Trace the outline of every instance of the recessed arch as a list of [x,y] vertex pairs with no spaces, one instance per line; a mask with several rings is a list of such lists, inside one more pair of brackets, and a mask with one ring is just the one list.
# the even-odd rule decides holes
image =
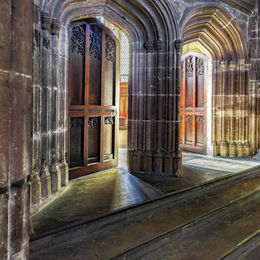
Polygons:
[[189,8],[185,11],[180,21],[181,35],[184,45],[189,44],[198,43],[206,49],[210,54],[212,58],[212,95],[211,99],[212,105],[211,109],[212,119],[212,136],[213,154],[217,155],[234,157],[236,156],[240,157],[249,156],[253,150],[249,138],[248,131],[245,126],[249,124],[249,119],[245,115],[248,108],[248,102],[249,98],[248,91],[249,82],[248,71],[248,53],[246,41],[241,29],[237,23],[223,6],[214,4],[202,5]]
[[[45,0],[35,1],[36,7],[35,35],[40,38],[34,51],[35,57],[41,57],[34,60],[34,68],[42,68],[40,72],[35,69],[34,83],[40,85],[49,90],[40,92],[42,102],[34,103],[38,112],[36,116],[41,125],[38,129],[39,132],[50,133],[52,128],[58,129],[57,134],[53,134],[48,138],[42,138],[40,146],[35,140],[34,147],[36,151],[34,161],[44,158],[39,164],[35,164],[35,175],[39,175],[42,186],[42,197],[48,197],[51,192],[51,186],[55,190],[59,190],[60,185],[65,186],[68,179],[68,95],[68,48],[69,44],[68,27],[71,21],[86,17],[97,17],[101,16],[129,34],[131,49],[130,61],[131,65],[129,78],[128,147],[129,169],[132,173],[143,175],[152,174],[167,176],[177,176],[181,171],[181,156],[179,152],[178,129],[179,68],[181,47],[180,40],[179,28],[174,7],[171,2],[160,0],[139,0],[135,1],[113,0],[98,0],[94,1],[72,0]],[[61,184],[51,180],[61,174]],[[49,106],[50,112],[44,111],[44,116],[39,112]],[[53,99],[47,92],[54,92]]]
[[189,43],[195,41],[199,41],[206,46],[212,54],[213,59],[226,60],[247,60],[247,48],[246,41],[241,29],[237,23],[227,11],[222,6],[218,5],[205,5],[203,6],[198,6],[192,9],[186,11],[182,18],[180,22],[181,34],[184,44]]

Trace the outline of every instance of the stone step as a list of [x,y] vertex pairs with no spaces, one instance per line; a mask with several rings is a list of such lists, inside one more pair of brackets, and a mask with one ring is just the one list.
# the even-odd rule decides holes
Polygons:
[[[95,219],[90,221],[69,227],[57,233],[50,234],[46,237],[32,241],[30,246],[31,250],[31,259],[107,259],[115,257],[131,257],[132,252],[136,258],[136,251],[150,253],[144,248],[149,248],[148,244],[159,239],[177,230],[179,235],[193,229],[193,224],[201,220],[205,216],[210,215],[224,207],[230,208],[230,201],[246,197],[251,194],[249,197],[255,197],[251,193],[255,191],[258,195],[260,184],[260,173],[257,167],[248,171],[230,175],[226,177],[222,177],[216,180],[178,192],[164,195],[156,199],[123,209],[118,211]],[[166,241],[170,242],[170,239],[166,237]]]
[[246,196],[240,198],[210,212],[181,226],[177,229],[173,229],[143,244],[129,250],[120,255],[112,258],[114,259],[153,259],[157,260],[162,259],[183,259],[206,259],[222,259],[227,252],[232,251],[236,248],[238,244],[260,228],[260,187],[259,190],[253,192]]
[[221,260],[240,260],[244,259],[249,260],[259,259],[260,257],[260,230],[259,230],[253,234],[240,243],[221,258]]

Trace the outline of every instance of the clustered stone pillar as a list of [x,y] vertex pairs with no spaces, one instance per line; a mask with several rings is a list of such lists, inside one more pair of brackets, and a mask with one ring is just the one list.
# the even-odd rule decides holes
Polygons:
[[58,154],[59,166],[61,174],[61,185],[66,186],[68,182],[69,177],[69,173],[68,169],[69,169],[67,161],[68,155],[68,123],[68,78],[66,81],[65,75],[68,75],[68,63],[69,61],[68,52],[64,46],[68,46],[67,29],[64,25],[60,30],[59,35],[59,45],[57,46],[59,51],[58,72],[59,77],[58,86],[58,101],[57,99],[58,105]]
[[250,106],[253,101],[248,90],[249,88],[249,80],[248,76],[250,65],[243,60],[233,61],[229,61],[215,62],[216,69],[214,69],[215,79],[213,87],[213,103],[212,118],[213,132],[212,136],[213,142],[213,150],[214,156],[219,155],[225,157],[249,157],[253,152],[252,148],[250,151],[250,146],[253,147],[253,142],[250,142],[249,137],[250,126],[249,122]]
[[260,2],[256,1],[256,8],[252,15],[249,18],[249,36],[248,34],[249,42],[249,57],[250,61],[249,80],[250,109],[249,113],[250,117],[249,122],[250,149],[250,153],[254,154],[258,150],[260,146],[260,8],[259,3]]
[[32,124],[31,120],[32,116],[32,92],[33,94],[32,82],[32,0],[16,1],[1,1],[0,16],[0,113],[0,156],[1,160],[0,167],[0,259],[16,260],[28,258],[28,243],[29,239],[28,232],[29,209],[28,192],[28,177],[31,172],[31,142]]
[[178,110],[179,95],[180,90],[179,71],[181,51],[181,42],[179,41],[169,43],[162,41],[148,41],[143,43],[132,43],[132,75],[136,76],[129,81],[129,108],[128,145],[129,167],[131,172],[140,176],[143,175],[147,176],[151,175],[166,176],[170,177],[180,175],[182,170],[181,165],[181,156],[179,152],[179,143],[178,139],[179,133]]
[[33,151],[32,155],[33,169],[31,177],[31,204],[33,211],[38,208],[48,198],[60,190],[62,186],[66,185],[68,181],[68,169],[65,157],[65,137],[64,132],[66,131],[65,118],[66,108],[65,87],[62,83],[66,73],[60,74],[66,70],[60,67],[65,66],[63,62],[61,53],[66,51],[60,51],[60,27],[59,22],[55,19],[51,19],[48,13],[42,12],[39,7],[34,6],[34,25],[33,74],[33,84],[34,88],[33,97],[34,110],[33,117]]

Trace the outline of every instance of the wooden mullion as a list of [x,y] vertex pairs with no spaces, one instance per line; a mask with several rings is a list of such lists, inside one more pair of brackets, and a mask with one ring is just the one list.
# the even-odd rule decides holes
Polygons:
[[86,29],[85,48],[85,85],[84,94],[85,92],[84,99],[84,144],[84,166],[87,166],[88,164],[88,113],[89,95],[89,87],[90,81],[89,72],[90,74],[89,62],[90,56],[89,56],[90,36],[90,27],[87,23],[86,25]]
[[85,105],[89,105],[89,93],[90,85],[89,87],[90,81],[90,70],[89,66],[90,58],[89,52],[90,42],[90,27],[87,23],[86,26],[86,34],[85,47],[85,79]]
[[102,111],[100,119],[100,163],[103,163],[104,161],[104,104],[105,96],[104,98],[105,90],[104,91],[105,83],[105,57],[106,39],[105,37],[106,33],[104,29],[102,31],[102,52],[101,59],[102,57],[101,64],[102,64],[101,71],[101,105]]
[[196,83],[197,85],[196,76],[196,56],[193,56],[193,145],[196,146],[196,94],[197,96],[196,89]]
[[105,34],[106,36],[104,29],[102,32],[102,54],[101,59],[102,57],[101,63],[101,67],[102,65],[101,70],[101,106],[104,106],[104,96],[105,90],[104,92],[105,80],[105,55],[106,41]]
[[183,121],[184,119],[183,124],[183,144],[185,144],[186,140],[186,134],[185,130],[186,124],[186,59],[184,59],[183,70],[183,98],[182,96],[183,100],[183,111],[184,109],[183,116]]
[[204,124],[204,143],[205,151],[207,148],[207,89],[208,85],[207,87],[206,71],[207,71],[208,74],[208,70],[206,70],[206,64],[206,59],[202,59],[204,60],[203,66],[204,65],[203,83],[204,84],[203,88],[204,86],[204,94],[203,105],[204,111],[203,115],[204,121],[203,120]]
[[84,166],[87,166],[88,164],[88,116],[85,112],[84,121],[84,159],[83,157],[84,161]]
[[101,132],[100,139],[100,163],[103,163],[104,161],[104,115],[101,115],[100,120],[100,134]]

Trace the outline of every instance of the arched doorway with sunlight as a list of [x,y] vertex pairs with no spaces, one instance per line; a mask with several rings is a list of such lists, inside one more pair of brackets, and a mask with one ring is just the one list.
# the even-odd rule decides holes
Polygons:
[[181,80],[180,103],[180,143],[183,150],[205,154],[212,155],[211,136],[211,107],[212,75],[212,61],[210,53],[198,43],[191,43],[183,46],[181,69]]
[[[191,88],[190,93],[190,103],[187,108],[184,103],[180,104],[188,111],[186,119],[182,119],[181,134],[181,141],[183,149],[200,152],[210,155],[226,157],[248,157],[255,152],[255,143],[253,135],[250,133],[251,125],[250,118],[245,115],[248,108],[249,95],[246,89],[249,83],[248,78],[249,68],[247,63],[247,47],[245,43],[245,39],[238,24],[232,18],[223,7],[211,4],[207,6],[200,6],[190,9],[181,21],[181,27],[184,47],[183,52],[184,65],[182,76],[182,89]],[[204,102],[203,112],[200,106],[196,104],[200,95]],[[200,111],[206,115],[202,118],[200,114],[192,116],[195,110]],[[203,70],[198,69],[198,65],[204,63]],[[205,56],[202,60],[195,58],[201,55]],[[181,99],[183,102],[185,99],[185,95],[184,91]],[[208,89],[204,92],[199,89]],[[191,51],[190,55],[186,54]],[[205,93],[203,97],[201,93]]]

